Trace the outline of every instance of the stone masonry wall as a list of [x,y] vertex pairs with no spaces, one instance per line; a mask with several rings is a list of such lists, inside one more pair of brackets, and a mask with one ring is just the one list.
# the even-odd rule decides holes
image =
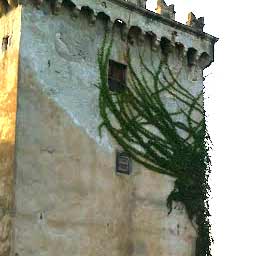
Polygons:
[[11,251],[13,218],[14,210],[14,190],[13,186],[14,182],[15,152],[15,133],[16,119],[17,87],[18,73],[19,53],[21,8],[17,8],[6,15],[0,18],[0,79],[0,256],[9,256]]
[[[183,209],[176,209],[171,216],[167,216],[166,199],[173,186],[173,179],[152,172],[134,163],[132,176],[115,175],[115,151],[117,147],[106,132],[100,139],[97,129],[100,121],[98,106],[98,89],[93,85],[99,81],[97,58],[97,50],[101,45],[105,30],[102,19],[98,16],[94,24],[84,15],[75,18],[71,16],[69,10],[62,9],[58,16],[49,15],[48,9],[37,10],[29,6],[24,6],[22,14],[22,28],[19,81],[19,97],[17,119],[17,139],[16,148],[17,174],[15,191],[17,212],[15,222],[15,254],[21,256],[53,256],[57,255],[76,256],[193,256],[196,233]],[[181,79],[186,81],[186,85],[194,94],[202,88],[202,73],[198,70],[189,71],[185,68],[181,72]],[[120,31],[116,30],[112,58],[121,62],[126,62],[123,53],[127,43],[121,40]],[[147,52],[151,44],[146,42],[145,47]],[[159,49],[154,56],[159,56]],[[177,64],[177,58],[172,60]]]

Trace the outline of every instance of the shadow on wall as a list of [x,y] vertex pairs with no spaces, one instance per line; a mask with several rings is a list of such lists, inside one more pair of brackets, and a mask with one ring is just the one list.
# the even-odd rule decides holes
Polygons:
[[1,143],[3,142],[0,141],[0,207],[8,208],[6,209],[12,208],[12,195],[13,191],[12,186],[13,179],[14,159],[14,144],[6,142]]
[[12,187],[13,179],[13,174],[14,144],[8,143],[0,143],[0,256],[9,256],[11,247],[11,217],[10,215],[13,204],[13,191]]

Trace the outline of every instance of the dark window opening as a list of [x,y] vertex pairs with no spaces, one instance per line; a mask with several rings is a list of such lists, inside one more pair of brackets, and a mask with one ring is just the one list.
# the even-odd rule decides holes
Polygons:
[[5,36],[2,40],[2,50],[3,52],[7,50],[9,42],[9,36]]
[[131,174],[132,167],[132,163],[130,158],[128,154],[125,152],[117,152],[116,157],[116,172],[118,173],[127,174],[127,175]]
[[109,89],[114,92],[121,92],[125,89],[126,85],[126,80],[127,66],[123,64],[110,60],[109,63],[108,77]]

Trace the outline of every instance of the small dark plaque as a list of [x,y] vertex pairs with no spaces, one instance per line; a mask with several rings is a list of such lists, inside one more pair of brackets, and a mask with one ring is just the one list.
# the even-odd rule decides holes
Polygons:
[[130,158],[128,154],[126,152],[122,152],[118,151],[116,155],[116,172],[118,173],[127,174],[127,175],[131,174],[132,167],[132,163]]

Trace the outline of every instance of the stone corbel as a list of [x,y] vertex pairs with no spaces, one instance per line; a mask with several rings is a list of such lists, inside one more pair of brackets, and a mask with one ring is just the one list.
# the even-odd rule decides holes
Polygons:
[[183,58],[185,58],[187,56],[188,52],[188,48],[184,46],[183,49]]
[[76,19],[77,18],[78,18],[80,14],[80,10],[76,8],[75,7],[72,11],[72,15],[71,13],[72,18]]
[[112,31],[113,25],[112,21],[109,19],[107,20],[106,21],[106,31],[108,32]]
[[128,37],[129,30],[127,25],[125,23],[121,28],[121,37],[122,41],[126,41]]
[[138,37],[138,45],[140,46],[144,44],[145,40],[145,33],[143,32],[139,34]]
[[[58,15],[62,6],[62,2],[59,2],[59,0],[53,0],[49,1],[49,4],[52,14],[57,15]],[[44,2],[44,0],[36,0],[32,1],[32,4],[38,9],[40,9],[42,5]],[[19,3],[22,4],[24,3],[25,5],[26,2],[22,0],[20,0]],[[13,1],[17,1],[15,0],[10,0]]]
[[208,53],[204,52],[200,55],[200,56],[198,60],[198,64],[201,69],[204,69],[211,65],[212,61],[213,61],[213,57],[211,57]]
[[[175,42],[174,46],[173,47],[174,53],[178,56],[180,57],[178,58],[184,59],[187,55],[187,50],[188,50],[183,44],[179,42]],[[172,45],[172,42],[171,43]]]
[[201,17],[197,19],[195,15],[191,12],[188,14],[188,18],[187,25],[199,31],[203,31],[204,25],[205,25],[204,22],[204,17]]
[[94,13],[90,13],[88,19],[90,25],[94,25],[96,22],[97,17],[96,16]]
[[156,12],[161,15],[167,18],[175,20],[175,6],[173,4],[168,6],[165,2],[164,0],[157,0],[157,5]]
[[52,14],[57,15],[59,14],[62,6],[62,3],[60,1],[56,0],[55,1],[51,1],[50,5],[52,13]]
[[159,38],[155,38],[152,42],[152,50],[154,51],[158,51],[159,47],[160,49],[161,40]]
[[127,39],[129,43],[129,44],[134,45],[136,42],[136,40],[134,36],[129,34],[129,33],[128,31]]

